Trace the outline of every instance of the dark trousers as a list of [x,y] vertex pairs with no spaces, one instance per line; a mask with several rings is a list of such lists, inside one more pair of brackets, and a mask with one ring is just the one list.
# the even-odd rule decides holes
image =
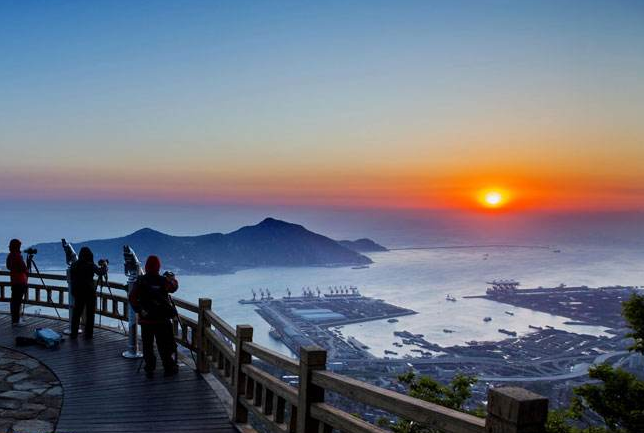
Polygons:
[[157,348],[165,371],[170,371],[176,368],[176,363],[172,356],[175,353],[176,347],[171,321],[152,324],[141,324],[143,353],[145,364],[145,371],[150,372],[154,371],[156,367],[156,357],[154,353],[154,341],[156,340]]
[[70,338],[74,338],[77,337],[81,318],[84,311],[85,313],[84,338],[93,338],[94,323],[96,304],[96,300],[97,298],[95,293],[89,295],[74,297],[74,303],[72,315]]
[[11,284],[11,293],[10,308],[12,320],[12,323],[18,323],[20,318],[20,313],[22,301],[25,294],[28,289],[27,285],[19,284]]

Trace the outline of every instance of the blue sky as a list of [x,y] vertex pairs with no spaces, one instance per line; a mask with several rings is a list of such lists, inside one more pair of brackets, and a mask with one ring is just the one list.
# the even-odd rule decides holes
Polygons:
[[460,207],[476,188],[497,184],[523,195],[526,208],[542,202],[549,208],[598,206],[629,209],[644,201],[644,178],[637,166],[644,157],[644,127],[640,121],[644,102],[644,8],[641,2],[612,1],[330,2],[245,2],[5,1],[0,3],[0,170],[0,197],[83,200],[88,197],[142,199],[181,202],[255,202],[408,207]]

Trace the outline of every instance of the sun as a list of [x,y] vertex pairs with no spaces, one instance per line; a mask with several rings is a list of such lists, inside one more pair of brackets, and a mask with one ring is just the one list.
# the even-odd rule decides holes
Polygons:
[[490,191],[492,192],[488,192],[485,196],[485,202],[490,206],[496,206],[500,205],[503,199],[501,193],[494,191]]
[[481,205],[487,208],[492,209],[496,209],[504,207],[508,203],[509,199],[509,194],[505,190],[497,189],[487,189],[479,192],[478,198]]

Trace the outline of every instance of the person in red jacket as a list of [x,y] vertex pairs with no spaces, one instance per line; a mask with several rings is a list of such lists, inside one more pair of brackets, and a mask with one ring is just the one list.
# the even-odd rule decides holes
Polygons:
[[176,346],[171,319],[178,314],[169,296],[178,289],[178,282],[171,273],[160,275],[161,263],[157,256],[152,255],[147,258],[145,266],[145,275],[140,276],[135,283],[132,291],[128,296],[131,306],[138,315],[138,321],[141,326],[143,353],[146,375],[151,378],[157,364],[154,352],[154,341],[156,340],[157,347],[164,369],[164,376],[172,376],[178,373],[177,361],[171,356],[176,352]]
[[23,298],[28,288],[28,271],[27,266],[23,258],[20,250],[21,246],[21,241],[17,239],[11,239],[9,246],[9,253],[6,259],[6,266],[10,273],[11,291],[10,312],[11,310],[12,325],[20,325],[20,311]]

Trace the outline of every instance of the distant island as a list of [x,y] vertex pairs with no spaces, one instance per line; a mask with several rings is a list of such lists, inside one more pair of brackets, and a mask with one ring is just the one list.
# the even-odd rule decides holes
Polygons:
[[[388,250],[370,239],[361,239],[354,241],[336,241],[328,237],[309,231],[303,226],[267,217],[257,225],[246,226],[227,234],[216,233],[194,236],[173,236],[148,228],[144,228],[124,237],[72,243],[77,252],[83,246],[89,247],[94,253],[95,258],[108,258],[115,272],[123,264],[122,245],[130,245],[135,251],[142,263],[149,254],[159,255],[165,268],[184,273],[207,274],[231,273],[240,270],[260,267],[345,266],[368,265],[373,261],[361,253]],[[65,257],[60,242],[36,244],[38,250],[37,261],[41,268],[60,268],[65,266]]]

